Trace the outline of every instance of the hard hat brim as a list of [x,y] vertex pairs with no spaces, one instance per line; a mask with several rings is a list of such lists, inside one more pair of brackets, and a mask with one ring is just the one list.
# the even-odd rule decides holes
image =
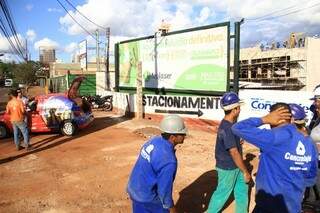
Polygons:
[[187,134],[188,132],[187,128],[181,129],[183,130],[175,131],[166,131],[160,128],[160,129],[162,133],[175,134]]
[[241,106],[245,104],[243,101],[244,100],[240,100],[239,102],[225,106],[222,107],[222,108],[224,111],[228,111],[233,109],[239,106]]

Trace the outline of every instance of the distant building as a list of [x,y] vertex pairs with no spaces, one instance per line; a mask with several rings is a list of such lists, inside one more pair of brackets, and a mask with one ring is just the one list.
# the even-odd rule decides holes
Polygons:
[[[261,48],[261,46],[250,48],[244,48],[240,50],[240,63],[239,84],[240,88],[268,89],[273,88],[273,89],[292,90],[312,91],[316,85],[320,84],[320,79],[318,78],[320,66],[320,39],[311,37],[299,38],[291,33],[289,40],[289,45],[285,45],[279,48],[279,43],[277,47],[269,48]],[[233,77],[233,53],[231,53],[231,80]]]
[[52,62],[56,62],[55,49],[51,47],[40,47],[39,50],[39,61],[43,63],[44,64],[48,64]]

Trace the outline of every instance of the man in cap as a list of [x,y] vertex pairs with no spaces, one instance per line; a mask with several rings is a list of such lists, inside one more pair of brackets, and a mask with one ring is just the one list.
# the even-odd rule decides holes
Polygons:
[[314,101],[315,102],[311,105],[310,110],[313,112],[313,116],[309,125],[309,131],[310,131],[316,126],[320,123],[320,85],[318,85],[314,90],[313,92],[314,96],[309,99]]
[[30,151],[31,147],[29,143],[29,135],[27,126],[25,122],[24,123],[25,112],[25,108],[23,102],[17,98],[18,94],[16,90],[11,90],[9,94],[10,98],[10,100],[7,105],[6,108],[6,113],[10,115],[10,120],[12,124],[14,133],[14,140],[16,147],[17,151],[21,149],[18,133],[19,135],[19,128],[23,136],[26,149]]
[[242,147],[240,143],[240,138],[232,133],[231,128],[236,121],[240,113],[240,106],[242,103],[236,93],[232,92],[226,92],[219,103],[224,111],[225,115],[219,126],[217,135],[215,148],[216,168],[218,175],[218,185],[210,200],[208,208],[208,213],[215,213],[221,211],[232,192],[234,192],[234,195],[236,203],[236,213],[248,212],[248,184],[251,180],[251,176],[246,167],[243,161],[242,154]]
[[[291,123],[291,111],[289,105],[285,103],[276,103],[270,107],[270,113],[260,118],[249,118],[236,123],[232,128],[233,133],[261,149],[260,158],[256,180],[256,197],[255,199],[256,205],[253,211],[254,213],[267,212],[280,212],[301,213],[301,205],[305,188],[315,184],[317,172],[317,151],[310,137],[306,137],[297,130],[296,126]],[[264,129],[258,128],[265,124],[269,124],[272,129]]]
[[172,196],[172,190],[177,168],[177,160],[175,154],[175,145],[183,143],[187,132],[183,119],[177,115],[167,115],[162,120],[160,124],[161,136],[157,136],[152,138],[142,146],[138,159],[131,173],[127,187],[127,191],[132,201],[133,213],[144,213],[151,212],[156,213],[171,212],[175,212]]

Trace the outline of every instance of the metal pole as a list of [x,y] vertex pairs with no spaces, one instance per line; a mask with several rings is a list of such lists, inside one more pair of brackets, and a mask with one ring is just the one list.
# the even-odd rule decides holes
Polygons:
[[25,39],[26,45],[26,61],[28,61],[28,47],[27,38]]
[[105,76],[106,80],[107,89],[110,90],[110,78],[109,61],[109,56],[110,40],[110,28],[109,26],[106,30],[106,61],[105,59],[106,67],[106,72]]
[[99,72],[100,72],[100,65],[99,61],[100,63],[99,48],[99,32],[97,28],[96,33],[96,71]]
[[138,64],[137,81],[136,96],[137,114],[137,119],[143,119],[143,96],[142,79],[142,64],[139,60]]
[[235,27],[234,32],[234,66],[233,73],[234,71],[233,82],[233,91],[237,93],[239,92],[239,72],[240,66],[239,66],[240,48],[240,26],[243,22],[243,18],[240,22],[235,22],[234,27]]
[[155,32],[154,39],[154,54],[155,68],[155,75],[158,76],[158,70],[157,55],[157,33],[159,32]]

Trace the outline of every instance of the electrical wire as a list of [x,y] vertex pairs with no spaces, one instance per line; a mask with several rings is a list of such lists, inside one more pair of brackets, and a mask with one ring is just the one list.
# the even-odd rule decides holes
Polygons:
[[[17,31],[16,33],[15,27],[12,20],[11,16],[5,1],[1,1],[0,4],[3,11],[8,24],[11,32],[12,34],[12,36],[15,41],[18,50],[23,56],[24,54],[24,49],[21,44],[20,41],[20,40],[17,36]],[[4,24],[3,25],[4,27]]]
[[250,22],[255,21],[261,22],[262,21],[275,19],[277,18],[286,16],[297,13],[316,7],[320,5],[320,2],[317,3],[310,6],[295,10],[282,14],[274,16],[269,16],[283,11],[290,10],[290,9],[295,7],[298,5],[294,5],[290,7],[275,11],[268,14],[264,15],[260,17],[249,19],[245,19]]
[[17,45],[19,49],[22,53],[25,53],[25,48],[24,50],[23,46],[20,42],[20,40],[17,36],[18,34],[16,30],[15,24],[12,18],[10,10],[6,1],[7,0],[3,0],[3,2],[4,8],[7,14],[7,17],[6,17],[11,30],[12,30],[12,34],[14,35],[15,40],[17,43]]
[[5,28],[4,24],[1,18],[0,19],[0,28],[3,33],[8,41],[9,44],[14,54],[19,56],[23,59],[24,59],[23,55],[19,52],[14,44],[11,39],[10,36]]
[[69,0],[65,0],[69,5],[77,11],[80,15],[93,24],[98,27],[104,30],[107,30],[107,27],[103,27],[103,26],[97,24],[91,20],[76,8]]
[[101,42],[97,40],[95,36],[87,30],[74,18],[64,6],[59,0],[56,1],[60,4],[60,5],[67,13],[72,19],[75,23],[76,23],[89,35],[96,41],[100,43],[101,43]]

